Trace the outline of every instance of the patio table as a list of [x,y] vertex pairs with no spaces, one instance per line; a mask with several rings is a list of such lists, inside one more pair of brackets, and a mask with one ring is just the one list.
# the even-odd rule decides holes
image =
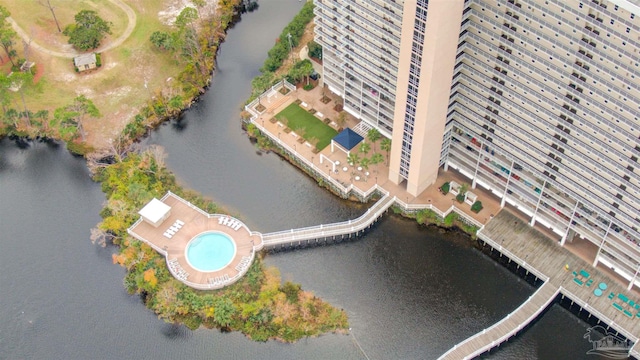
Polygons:
[[601,282],[600,284],[599,282],[598,288],[602,290],[606,290],[607,288],[607,284],[603,282]]

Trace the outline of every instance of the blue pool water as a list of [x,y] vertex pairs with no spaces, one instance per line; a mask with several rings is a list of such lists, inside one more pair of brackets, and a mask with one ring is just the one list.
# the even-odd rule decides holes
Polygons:
[[225,234],[217,232],[208,232],[199,235],[190,241],[186,250],[186,256],[189,263],[195,268],[202,271],[216,271],[223,268],[230,263],[234,256],[236,251],[234,242]]

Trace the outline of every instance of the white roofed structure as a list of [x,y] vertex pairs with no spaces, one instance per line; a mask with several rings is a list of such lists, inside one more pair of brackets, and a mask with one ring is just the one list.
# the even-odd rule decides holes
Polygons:
[[158,227],[170,214],[171,208],[170,206],[155,198],[154,198],[138,212],[145,221],[149,223],[155,227]]

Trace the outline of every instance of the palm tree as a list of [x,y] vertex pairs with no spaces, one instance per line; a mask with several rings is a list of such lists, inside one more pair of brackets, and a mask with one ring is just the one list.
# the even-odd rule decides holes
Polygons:
[[366,157],[360,161],[360,166],[364,169],[365,173],[365,181],[367,181],[368,175],[368,169],[371,162],[371,159]]
[[366,142],[362,142],[359,147],[359,151],[362,153],[366,155],[370,150],[371,148],[370,144]]
[[387,138],[384,138],[381,142],[381,150],[382,150],[387,152],[387,166],[388,164],[389,159],[389,155],[391,148],[391,139]]
[[349,153],[347,157],[347,163],[351,165],[352,166],[357,166],[357,164],[359,164],[361,160],[357,153]]
[[[374,153],[371,158],[371,162],[370,160],[371,165],[372,165],[376,166],[376,170],[377,168],[376,164],[377,165],[383,162],[384,160],[382,154],[378,153]],[[376,171],[377,174],[377,170]]]
[[379,140],[381,136],[380,132],[377,129],[373,128],[374,129],[370,129],[367,133],[367,139],[373,144],[374,152],[375,150],[375,142]]

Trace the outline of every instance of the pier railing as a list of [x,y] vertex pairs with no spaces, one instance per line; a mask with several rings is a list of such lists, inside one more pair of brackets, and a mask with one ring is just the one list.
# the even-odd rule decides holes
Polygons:
[[289,244],[304,241],[351,234],[355,234],[365,229],[385,213],[388,208],[394,203],[395,197],[392,198],[386,195],[379,200],[361,216],[355,219],[331,224],[324,224],[302,228],[263,234],[263,242],[265,247],[271,247],[284,244]]
[[[203,210],[197,206],[184,199],[176,194],[172,193],[171,191],[167,191],[167,193],[160,199],[164,202],[168,197],[172,197],[185,205],[195,210],[201,214],[209,219],[214,217],[227,216],[220,214],[210,214]],[[245,228],[249,232],[251,236],[262,236],[261,232],[251,231],[241,220],[235,219],[240,222],[241,226]],[[258,251],[262,249],[263,245],[262,243],[254,246],[254,250]],[[141,217],[134,225],[129,228],[132,229],[143,219]]]
[[374,193],[388,193],[385,189],[376,184],[368,189],[367,190],[363,190],[352,184],[345,185],[336,179],[326,174],[317,166],[314,163],[303,156],[298,156],[297,151],[279,138],[270,132],[253,117],[250,122],[253,124],[266,136],[292,157],[292,160],[305,167],[310,170],[318,176],[323,178],[323,180],[331,185],[331,187],[341,193],[342,197],[346,198],[350,195],[355,195],[362,201],[367,201]]
[[295,91],[296,89],[295,85],[291,84],[285,78],[283,80],[274,85],[261,94],[255,99],[245,106],[245,110],[251,114],[251,120],[255,119],[260,116],[260,113],[255,110],[255,108],[264,98],[268,98],[276,94],[276,92],[283,88],[286,88],[291,91]]
[[[560,292],[560,288],[553,290],[553,286],[550,282],[546,282],[521,305],[498,322],[468,338],[461,342],[439,357],[439,359],[472,359],[508,340],[527,326],[541,314],[552,302]],[[525,318],[520,321],[514,319],[518,313],[525,313]],[[509,321],[516,321],[515,326],[509,326]],[[542,303],[538,304],[536,302],[543,296]],[[535,306],[535,310],[526,308]],[[505,326],[509,329],[499,329]]]
[[625,330],[623,327],[616,324],[615,321],[605,315],[590,305],[584,300],[567,289],[561,286],[561,293],[566,297],[570,299],[575,303],[579,305],[580,307],[599,319],[624,336],[628,339],[637,344],[639,339],[638,335]]

